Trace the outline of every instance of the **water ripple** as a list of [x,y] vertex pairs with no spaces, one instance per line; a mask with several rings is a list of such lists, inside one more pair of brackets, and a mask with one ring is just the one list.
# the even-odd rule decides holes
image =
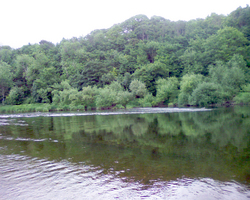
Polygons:
[[64,160],[59,162],[12,154],[14,155],[0,155],[0,196],[4,199],[28,199],[87,199],[167,199],[171,200],[178,199],[196,200],[201,199],[218,199],[241,200],[248,199],[250,192],[248,188],[236,182],[222,182],[207,178],[195,179],[184,178],[173,181],[166,182],[162,181],[155,181],[153,185],[148,186],[135,182],[126,182],[113,174],[103,174],[101,168],[93,167],[82,164],[74,164]]
[[6,115],[0,115],[0,126],[6,126],[10,125],[21,126],[28,126],[28,125],[25,121],[21,120],[13,119],[7,119],[10,118],[14,118],[12,117],[6,117]]
[[53,140],[49,138],[35,138],[37,139],[29,138],[25,138],[17,137],[17,138],[9,136],[1,136],[0,134],[0,140],[5,140],[10,141],[14,140],[15,141],[21,141],[36,142],[40,142],[47,141],[56,143],[60,141],[57,140]]
[[[136,108],[132,109],[125,110],[111,111],[105,111],[99,112],[101,111],[94,112],[96,111],[90,112],[75,112],[71,113],[69,112],[65,113],[59,112],[61,113],[55,113],[51,112],[47,113],[41,112],[28,113],[16,114],[2,114],[0,115],[0,119],[15,118],[22,118],[39,117],[43,116],[44,117],[60,117],[65,116],[63,117],[76,116],[80,116],[99,115],[111,115],[130,114],[138,114],[157,113],[166,113],[185,112],[197,112],[206,111],[210,111],[213,109],[199,108]],[[0,120],[0,124],[1,126],[1,122]]]

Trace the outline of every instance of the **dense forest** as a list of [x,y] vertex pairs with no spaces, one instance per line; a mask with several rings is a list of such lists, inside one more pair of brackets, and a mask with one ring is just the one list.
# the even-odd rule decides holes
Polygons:
[[56,45],[48,41],[42,40],[38,44],[26,45],[18,49],[13,49],[8,46],[0,46],[0,99],[2,104],[12,105],[44,103],[69,109],[74,108],[80,109],[101,108],[126,108],[140,106],[156,106],[160,105],[177,106],[204,106],[236,102],[246,104],[250,102],[250,8],[247,4],[245,8],[240,7],[227,16],[212,13],[208,18],[185,21],[172,21],[156,16],[149,18],[144,15],[137,15],[108,29],[96,30],[84,37],[68,39],[64,39]]

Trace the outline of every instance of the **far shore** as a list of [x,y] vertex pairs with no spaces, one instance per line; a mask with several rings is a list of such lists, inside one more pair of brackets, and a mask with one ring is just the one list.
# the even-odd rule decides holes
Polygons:
[[[102,108],[89,107],[87,108],[84,106],[61,105],[56,105],[43,103],[39,103],[35,104],[31,104],[11,105],[1,105],[0,108],[0,114],[24,113],[27,112],[47,112],[68,111],[81,111],[102,110],[108,110],[127,109],[136,108],[139,106],[131,106],[129,105],[125,107],[115,105],[110,107]],[[237,106],[235,105],[243,106],[243,104],[237,104],[234,102],[226,102],[222,104],[211,104],[205,107],[208,108],[228,107]],[[168,106],[168,105],[161,104],[156,106],[152,106],[152,108],[165,108],[169,107],[170,108],[174,108],[172,107],[178,108],[178,105],[172,105]],[[196,108],[201,108],[202,106],[199,107],[195,106],[186,105],[184,106],[180,106],[180,108],[184,108],[182,107],[189,108],[191,107]]]

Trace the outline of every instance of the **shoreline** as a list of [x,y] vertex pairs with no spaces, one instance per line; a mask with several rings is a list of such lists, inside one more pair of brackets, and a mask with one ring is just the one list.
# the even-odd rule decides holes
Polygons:
[[[126,108],[122,107],[119,107],[116,105],[110,107],[106,107],[100,108],[90,107],[87,109],[83,106],[78,106],[62,105],[64,106],[59,105],[45,104],[40,103],[36,104],[31,104],[11,105],[1,105],[0,108],[0,114],[11,114],[15,113],[36,112],[47,112],[68,111],[81,111],[108,110],[127,109],[138,108],[138,106],[127,106]],[[160,104],[156,106],[152,106],[152,108],[215,108],[224,107],[243,106],[247,104],[237,104],[234,102],[226,102],[222,104],[211,104],[205,107],[201,107],[188,105],[183,106],[173,105],[170,106],[166,105]]]

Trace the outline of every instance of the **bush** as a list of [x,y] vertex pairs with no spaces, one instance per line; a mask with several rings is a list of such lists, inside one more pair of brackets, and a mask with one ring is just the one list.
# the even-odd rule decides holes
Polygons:
[[123,91],[124,89],[122,85],[116,81],[113,81],[111,84],[106,86],[106,88],[107,88],[115,92]]
[[250,102],[250,93],[248,92],[242,92],[240,93],[233,99],[236,103],[241,104],[249,104]]
[[96,105],[98,109],[102,108],[106,108],[110,107],[116,103],[116,93],[113,91],[107,88],[102,88],[104,89],[99,89],[99,95],[97,95],[96,101]]
[[199,74],[186,74],[182,79],[180,83],[180,87],[181,93],[185,93],[189,95],[191,95],[194,89],[202,82],[204,78],[203,75]]
[[89,107],[95,107],[95,102],[96,98],[99,93],[99,91],[96,86],[93,87],[89,86],[87,87],[83,87],[81,92],[80,90],[81,105],[83,105],[86,107],[84,108]]
[[122,106],[126,108],[126,106],[133,98],[133,94],[127,91],[121,91],[117,93],[116,97],[116,101],[117,103],[122,105]]
[[24,92],[22,87],[14,87],[12,88],[11,88],[10,92],[6,99],[6,103],[12,105],[19,105],[23,103],[24,99]]
[[[218,62],[216,64],[209,67],[209,73],[210,81],[221,86],[224,98],[224,100],[229,101],[227,100],[232,100],[235,95],[238,94],[243,85],[245,85],[246,81],[246,78],[244,70],[242,70],[246,68],[243,68],[241,63],[236,63],[236,61],[230,60],[228,63]],[[235,57],[231,58],[235,60]]]
[[182,79],[180,83],[180,92],[178,98],[178,105],[188,105],[189,103],[188,99],[189,99],[192,93],[203,80],[205,78],[202,75],[198,74],[186,74]]
[[140,106],[145,107],[151,107],[156,105],[156,97],[155,97],[150,93],[149,93],[143,98],[138,99],[138,103],[139,101]]
[[142,106],[141,105],[139,102],[139,99],[135,99],[131,101],[127,104],[126,108],[128,109],[138,107]]
[[212,83],[203,82],[194,90],[192,94],[189,98],[189,101],[190,105],[205,106],[209,105],[210,104],[217,104],[222,102],[222,99],[221,88],[218,84]]
[[178,104],[179,106],[188,105],[189,103],[189,99],[190,95],[187,93],[182,92],[182,93],[179,94],[178,99]]
[[165,79],[161,79],[157,80],[157,96],[156,94],[157,101],[158,103],[163,102],[167,104],[170,103],[176,103],[177,101],[178,94],[179,90],[178,89],[179,83],[177,78],[175,77],[170,77],[172,78]]
[[138,80],[133,80],[130,85],[129,88],[134,96],[137,98],[141,98],[145,96],[147,93],[146,85],[140,81]]
[[122,106],[124,105],[118,104],[113,108],[118,109],[124,109],[126,107]]
[[244,86],[242,90],[239,94],[235,96],[233,100],[237,103],[242,104],[249,104],[250,102],[250,84],[249,84],[245,86]]

